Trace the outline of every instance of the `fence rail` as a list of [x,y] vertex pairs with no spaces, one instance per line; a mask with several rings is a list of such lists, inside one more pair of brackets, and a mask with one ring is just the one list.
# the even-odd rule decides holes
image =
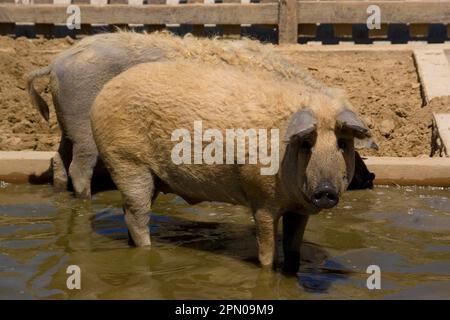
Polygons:
[[265,0],[259,3],[238,3],[234,0],[223,1],[224,3],[201,3],[197,0],[189,0],[184,4],[165,4],[160,0],[149,0],[150,4],[137,4],[143,1],[129,0],[110,0],[110,4],[97,5],[92,3],[103,3],[96,0],[75,0],[71,1],[55,0],[34,0],[34,4],[16,4],[11,0],[0,0],[0,24],[30,23],[35,24],[65,24],[69,14],[66,11],[69,4],[78,4],[81,14],[81,23],[86,25],[93,24],[120,25],[134,24],[155,25],[177,24],[200,25],[210,24],[221,25],[240,25],[245,24],[268,25],[277,25],[280,43],[296,43],[299,35],[298,25],[335,24],[365,24],[370,14],[367,10],[369,5],[375,5],[379,7],[381,15],[381,24],[436,24],[450,25],[450,1],[309,1],[281,0],[277,2]]

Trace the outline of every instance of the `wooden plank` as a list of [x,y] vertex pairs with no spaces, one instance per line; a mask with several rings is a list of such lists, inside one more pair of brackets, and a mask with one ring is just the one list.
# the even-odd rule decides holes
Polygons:
[[[145,24],[227,24],[231,25],[244,24],[278,24],[278,3],[244,4],[230,3],[205,5],[201,4],[169,5],[153,5],[137,6],[115,5],[82,7],[83,24],[126,24],[130,23]],[[366,22],[368,16],[367,11],[367,1],[309,1],[281,0],[280,5],[280,29],[282,42],[286,38],[292,43],[296,29],[290,21],[297,14],[297,22],[302,24],[329,23],[359,24]],[[371,3],[379,6],[382,13],[382,20],[383,24],[392,23],[404,23],[421,24],[435,23],[450,24],[450,1],[432,1],[423,2],[415,1],[376,1]],[[35,23],[64,23],[66,18],[65,6],[51,5],[36,6],[38,5],[10,6],[3,2],[11,0],[0,0],[0,23],[30,22]],[[80,4],[87,0],[74,0],[73,3]],[[290,9],[297,7],[297,11]]]
[[[204,33],[204,26],[202,25],[193,25],[192,28],[192,34],[198,36],[202,36]],[[187,0],[187,3],[190,4],[196,3],[199,4],[203,3],[203,0]]]
[[[111,5],[104,6],[90,5],[80,5],[83,24],[126,24],[130,23],[143,24],[244,24],[276,24],[278,20],[278,4],[273,4],[186,4],[182,5],[147,5],[143,6]],[[0,23],[12,23],[17,21],[35,23],[65,23],[67,18],[66,5],[34,5],[20,6],[0,4]]]
[[[126,23],[109,23],[105,22],[93,23],[85,21],[86,20],[84,15],[85,11],[84,12],[81,6],[80,8],[81,15],[80,19],[83,24],[91,26],[90,27],[89,32],[92,34],[108,32],[113,32],[111,31],[116,30],[116,26],[122,29],[126,29],[127,25]],[[90,0],[89,2],[91,7],[92,6],[103,7],[107,6],[108,2],[108,0]]]
[[[89,24],[87,24],[82,21],[81,22],[81,29],[75,30],[75,33],[81,35],[90,35],[92,32],[92,26]],[[72,4],[80,5],[82,4],[86,4],[86,5],[90,4],[90,0],[72,0]]]
[[[166,0],[166,5],[179,5],[180,1],[181,0]],[[166,27],[172,28],[170,27],[176,27],[174,28],[180,27],[180,24],[176,23],[177,24],[166,24]]]
[[279,0],[279,11],[278,34],[278,39],[279,44],[294,44],[298,42],[298,9],[297,11],[298,4],[298,0]]
[[368,15],[367,10],[368,4],[380,6],[381,16],[382,23],[441,23],[446,24],[450,23],[450,1],[432,1],[372,1],[368,2],[364,1],[300,1],[298,4],[298,19],[299,23],[338,23],[355,24],[366,23]]
[[[203,0],[203,3],[206,4],[213,5],[215,4],[215,0]],[[205,24],[205,27],[210,28],[215,28],[216,26],[216,24]]]
[[[144,0],[116,0],[114,1],[118,1],[117,5],[118,4],[122,4],[126,4],[134,6],[140,6],[144,5]],[[128,25],[122,25],[117,27],[120,27],[122,29],[133,29],[142,28],[145,26],[142,24],[129,23]],[[111,1],[112,0],[109,0],[109,4],[112,4]],[[120,3],[120,1],[122,1],[122,3]]]
[[[144,24],[144,29],[148,32],[159,31],[164,30],[165,26],[164,25],[150,24],[146,24],[145,26]],[[147,0],[147,4],[145,5],[164,5],[166,4],[166,0]]]
[[[50,23],[45,23],[47,24],[35,24],[34,29],[36,35],[41,35],[45,37],[49,37],[53,35],[54,24]],[[61,4],[61,2],[57,2],[57,0],[47,0],[33,0],[33,2],[33,3],[37,5],[42,4],[50,4],[57,3]],[[27,0],[31,2],[32,0]]]
[[[235,38],[239,38],[241,34],[241,25],[221,25],[223,31],[223,35],[226,37],[231,38],[231,37]],[[251,2],[248,0],[222,0],[222,3],[245,3],[249,4]],[[245,26],[251,26],[247,24],[246,24]]]

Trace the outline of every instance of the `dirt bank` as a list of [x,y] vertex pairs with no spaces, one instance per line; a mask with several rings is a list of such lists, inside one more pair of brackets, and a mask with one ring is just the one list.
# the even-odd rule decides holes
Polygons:
[[[66,39],[49,40],[39,39],[28,39],[24,38],[12,39],[8,37],[0,37],[0,150],[55,150],[58,144],[60,133],[53,108],[51,110],[51,117],[49,123],[42,119],[39,113],[29,103],[28,95],[25,89],[25,83],[24,76],[30,71],[47,65],[56,53],[71,46],[71,41]],[[37,84],[41,91],[46,90],[46,81],[42,81]],[[45,93],[46,100],[50,102],[49,95]]]
[[[450,111],[449,104],[442,101],[433,101],[431,106],[423,107],[418,79],[411,53],[405,52],[306,52],[289,50],[282,52],[289,60],[307,69],[317,78],[327,84],[345,89],[351,101],[367,122],[373,131],[381,150],[369,154],[383,156],[411,156],[428,155],[430,151],[431,129],[431,109],[441,111]],[[45,40],[41,39],[32,40],[21,38],[15,40],[7,37],[0,37],[0,110],[0,150],[56,150],[60,134],[52,108],[50,123],[45,122],[29,104],[23,77],[27,73],[33,69],[47,65],[56,53],[70,46],[72,41],[68,39]],[[40,90],[46,90],[46,81],[39,83]],[[44,96],[51,106],[48,94]]]
[[380,149],[378,152],[370,152],[365,154],[385,156],[417,156],[430,154],[431,128],[431,111],[450,111],[450,104],[446,104],[442,101],[434,101],[429,105],[422,108],[422,101],[419,82],[411,52],[294,52],[288,51],[284,54],[289,60],[307,69],[317,78],[327,84],[345,89],[352,103],[364,118],[373,132]]

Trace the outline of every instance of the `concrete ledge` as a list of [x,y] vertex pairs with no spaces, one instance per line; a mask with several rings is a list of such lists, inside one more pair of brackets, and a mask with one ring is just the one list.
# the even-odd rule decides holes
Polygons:
[[45,183],[50,182],[52,177],[51,170],[51,159],[56,152],[26,151],[0,151],[0,179],[7,182],[20,183],[28,182],[33,183]]
[[369,157],[364,160],[370,171],[374,172],[376,176],[374,183],[380,185],[392,184],[399,185],[441,186],[450,186],[450,158],[433,158],[395,157]]
[[[376,174],[375,184],[415,185],[426,186],[450,186],[450,158],[436,158],[384,157],[366,157],[364,161],[370,170]],[[46,183],[51,182],[52,177],[51,168],[51,159],[56,152],[18,151],[0,151],[0,180],[15,183]]]
[[414,49],[414,55],[426,103],[427,104],[433,99],[437,97],[450,96],[450,64],[447,58],[446,52],[444,50],[436,49]]

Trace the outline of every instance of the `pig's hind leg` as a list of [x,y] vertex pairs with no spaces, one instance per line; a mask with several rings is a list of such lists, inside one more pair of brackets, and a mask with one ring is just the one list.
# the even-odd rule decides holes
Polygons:
[[68,170],[72,156],[71,146],[71,142],[63,134],[61,138],[59,147],[57,151],[52,159],[53,181],[54,188],[58,191],[67,191],[68,187]]
[[128,228],[131,243],[137,246],[147,246],[151,245],[149,228],[148,226],[150,218],[151,201],[155,192],[154,178],[149,168],[143,165],[139,165],[133,162],[122,159],[116,164],[109,163],[108,167],[113,169],[110,170],[112,178],[122,195],[123,205],[125,216],[125,221]]
[[97,154],[95,150],[91,152],[83,150],[80,147],[78,143],[75,143],[73,150],[73,156],[72,161],[69,168],[69,173],[76,196],[81,198],[90,199],[91,197],[91,182],[95,165],[97,161]]

